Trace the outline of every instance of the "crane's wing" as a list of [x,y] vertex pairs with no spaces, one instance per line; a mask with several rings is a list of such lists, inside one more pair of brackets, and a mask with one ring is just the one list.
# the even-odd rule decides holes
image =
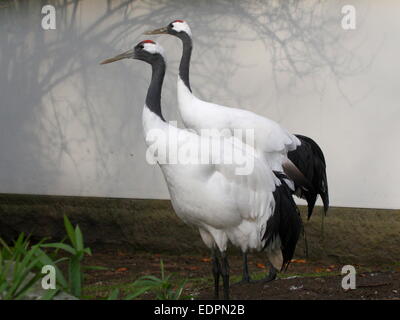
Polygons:
[[[286,156],[288,151],[295,150],[300,143],[299,139],[294,135],[290,133],[276,122],[253,112],[243,109],[228,107],[201,100],[191,93],[179,77],[177,87],[179,108],[182,119],[186,127],[194,130],[201,136],[213,134],[217,131],[224,131],[223,136],[235,135],[234,130],[241,129],[254,131],[254,140],[252,146],[257,150],[263,153],[273,170],[281,170],[281,168],[274,168],[276,161],[281,161],[280,158],[274,158],[275,154]],[[248,138],[243,134],[242,139]],[[211,129],[205,133],[204,129]],[[244,141],[244,143],[249,143],[249,141]]]
[[[221,150],[220,158],[225,160],[215,164],[215,178],[220,179],[220,187],[224,188],[225,194],[229,195],[235,201],[236,207],[242,219],[255,220],[261,219],[265,223],[273,213],[274,200],[273,195],[276,185],[281,185],[266,161],[260,157],[254,149],[248,145],[244,144],[239,140],[232,137],[222,139],[226,145]],[[232,163],[228,163],[230,159],[232,159]],[[219,154],[217,149],[215,154]]]

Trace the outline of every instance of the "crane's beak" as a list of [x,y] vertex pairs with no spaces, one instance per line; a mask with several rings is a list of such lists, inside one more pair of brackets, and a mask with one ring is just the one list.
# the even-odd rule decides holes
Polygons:
[[161,34],[168,34],[168,29],[167,27],[164,27],[150,31],[147,31],[142,34],[148,35]]
[[107,59],[103,61],[100,63],[101,65],[110,63],[124,59],[129,58],[134,58],[134,50],[132,49],[127,51],[112,58]]

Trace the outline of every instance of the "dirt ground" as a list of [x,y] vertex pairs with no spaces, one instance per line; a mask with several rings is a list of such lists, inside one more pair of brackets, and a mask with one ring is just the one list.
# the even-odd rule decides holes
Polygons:
[[[357,272],[356,285],[358,289],[345,291],[341,287],[342,276],[340,272],[343,265],[334,265],[322,262],[311,262],[304,259],[294,259],[287,271],[280,274],[277,280],[267,283],[235,284],[241,279],[242,265],[241,256],[233,255],[229,257],[231,276],[231,299],[391,299],[400,300],[400,264],[382,266],[366,265],[355,265]],[[162,254],[152,254],[113,250],[105,250],[85,259],[85,264],[108,267],[108,270],[93,270],[87,271],[85,282],[85,295],[87,299],[97,299],[107,297],[113,289],[118,288],[122,298],[124,293],[129,293],[132,283],[142,275],[153,275],[160,278],[160,260],[163,259],[165,274],[172,274],[172,280],[177,282],[187,279],[184,295],[192,299],[213,299],[213,285],[211,273],[210,259],[206,256],[195,256]],[[262,256],[255,255],[249,257],[249,265],[252,278],[257,279],[264,277],[268,269]],[[152,299],[151,294],[144,294],[141,299]]]

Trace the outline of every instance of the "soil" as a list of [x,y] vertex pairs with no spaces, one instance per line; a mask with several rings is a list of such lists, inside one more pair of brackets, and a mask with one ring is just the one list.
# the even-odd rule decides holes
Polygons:
[[[247,284],[237,284],[241,277],[242,267],[242,261],[239,255],[229,256],[231,280],[231,299],[281,299],[391,299],[400,300],[400,268],[399,264],[382,266],[366,265],[355,265],[357,273],[355,290],[343,290],[341,284],[343,275],[340,274],[342,265],[334,265],[321,261],[309,261],[302,259],[293,260],[287,271],[278,275],[278,279],[268,283],[258,282]],[[209,257],[197,255],[190,256],[186,255],[154,254],[114,250],[103,250],[86,259],[84,264],[108,267],[108,270],[93,270],[87,271],[85,282],[85,294],[87,299],[95,299],[107,297],[114,288],[119,288],[121,292],[120,299],[124,293],[128,293],[130,285],[142,275],[153,275],[160,278],[160,260],[163,261],[165,274],[172,274],[172,279],[178,283],[184,279],[188,280],[185,286],[184,295],[193,299],[213,299],[213,284]],[[255,279],[264,277],[268,271],[262,256],[254,255],[249,257],[249,267],[252,277]],[[152,293],[142,295],[141,299],[153,299]]]

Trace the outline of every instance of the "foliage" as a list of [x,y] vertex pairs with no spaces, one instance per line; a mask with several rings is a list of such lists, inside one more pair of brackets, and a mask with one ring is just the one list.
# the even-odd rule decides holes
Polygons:
[[[5,300],[26,299],[29,290],[37,286],[43,275],[41,271],[43,266],[51,265],[55,268],[57,289],[49,289],[40,299],[52,299],[61,290],[80,298],[82,294],[82,287],[84,280],[84,269],[105,269],[107,268],[81,266],[85,255],[92,255],[90,248],[85,247],[82,232],[77,224],[74,228],[68,218],[64,215],[64,225],[68,241],[45,243],[46,238],[32,246],[28,237],[21,233],[12,246],[7,245],[0,237],[0,299]],[[166,276],[163,260],[160,261],[161,278],[151,275],[143,276],[134,282],[129,293],[121,299],[128,300],[136,299],[145,293],[152,293],[157,300],[177,300],[185,298],[182,294],[187,280],[177,283],[172,280],[172,274]],[[115,289],[109,296],[109,300],[119,299],[120,294],[119,290]],[[67,277],[60,269],[58,265],[63,262],[67,263],[68,267]],[[67,255],[60,258],[60,251],[64,251]],[[47,252],[49,248],[55,251]]]
[[[24,233],[21,233],[15,242],[13,246],[9,246],[0,238],[0,242],[2,246],[0,250],[0,299],[5,300],[12,300],[23,299],[31,288],[39,281],[42,275],[41,270],[44,261],[45,263],[54,265],[55,263],[40,249],[39,245],[30,246],[29,238],[25,237]],[[58,290],[48,290],[46,294],[41,298],[46,299],[50,299],[56,294]]]
[[[172,278],[172,274],[166,276],[165,274],[164,265],[162,260],[160,260],[161,278],[156,277],[151,275],[146,275],[140,278],[133,283],[132,287],[134,288],[132,292],[123,298],[125,300],[131,300],[136,298],[147,292],[155,294],[155,299],[160,300],[178,300],[186,297],[182,296],[182,294],[187,280],[184,280],[177,285],[174,285]],[[119,290],[115,289],[108,298],[108,300],[112,300],[117,299],[119,294]]]
[[[82,286],[84,278],[83,270],[88,269],[106,269],[98,267],[85,267],[81,265],[83,259],[85,254],[91,255],[90,248],[85,247],[82,233],[78,225],[74,228],[68,218],[64,214],[64,225],[70,244],[62,242],[48,243],[44,243],[45,239],[34,245],[30,246],[29,238],[26,238],[22,232],[12,246],[8,246],[4,241],[0,239],[0,243],[2,247],[0,251],[0,299],[23,299],[27,293],[39,280],[43,276],[41,272],[43,266],[48,265],[52,265],[56,271],[56,277],[57,289],[48,289],[42,299],[52,299],[60,289],[76,297],[81,298]],[[67,279],[57,265],[64,261],[68,263],[68,273]],[[55,260],[59,254],[59,249],[70,255]],[[45,254],[44,248],[48,249],[51,248],[56,250],[51,254]]]
[[61,285],[62,289],[76,297],[81,297],[82,290],[82,286],[84,278],[83,269],[94,268],[97,267],[83,267],[81,264],[85,254],[90,255],[92,254],[90,248],[85,248],[82,233],[78,225],[74,228],[66,215],[64,215],[64,225],[70,244],[62,243],[53,243],[41,244],[41,248],[50,248],[59,249],[69,254],[69,256],[63,259],[68,261],[68,280],[67,282],[61,272],[57,272],[57,282]]

